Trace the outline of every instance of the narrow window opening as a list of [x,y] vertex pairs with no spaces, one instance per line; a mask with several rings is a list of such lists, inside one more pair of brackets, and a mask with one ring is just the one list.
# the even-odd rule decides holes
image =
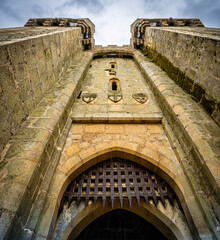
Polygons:
[[133,57],[129,55],[123,55],[122,58],[127,59],[133,59]]
[[82,92],[81,90],[77,97],[77,99],[80,99],[81,97]]
[[86,32],[84,34],[84,39],[88,39],[89,38],[89,34],[90,33]]
[[96,55],[98,56],[94,56],[93,59],[98,59],[103,58],[103,55]]
[[71,27],[76,27],[77,23],[70,22],[69,25]]
[[115,68],[115,65],[111,65],[111,68]]
[[90,44],[85,44],[84,46],[84,50],[89,50],[90,48]]
[[116,53],[111,53],[107,54],[108,59],[109,58],[113,58],[118,57],[118,54]]
[[112,84],[112,90],[116,90],[117,92],[117,84],[118,83],[114,82]]
[[151,22],[150,25],[152,27],[156,27],[157,25],[157,23],[155,22]]

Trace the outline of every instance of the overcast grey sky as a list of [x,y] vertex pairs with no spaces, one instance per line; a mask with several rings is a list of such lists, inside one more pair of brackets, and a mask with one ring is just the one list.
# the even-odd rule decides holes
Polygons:
[[200,18],[200,19],[206,27],[220,27],[220,0],[0,0],[0,28],[23,26],[29,18],[46,17],[59,17],[82,18],[89,18],[96,25],[95,40],[96,45],[103,45],[114,44],[118,45],[129,44],[130,34],[130,24],[138,18],[167,18],[171,17],[176,18]]

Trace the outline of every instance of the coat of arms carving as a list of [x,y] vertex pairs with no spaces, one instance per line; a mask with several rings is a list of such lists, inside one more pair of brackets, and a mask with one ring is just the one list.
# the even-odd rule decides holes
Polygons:
[[133,98],[138,102],[142,104],[146,102],[148,98],[147,94],[143,93],[134,93],[136,94],[132,94]]
[[89,103],[93,101],[94,101],[97,96],[97,94],[95,93],[83,93],[82,96],[82,100],[87,103]]
[[108,98],[112,101],[115,102],[119,102],[122,98],[122,94],[114,93],[116,94],[112,93],[110,94],[108,94]]

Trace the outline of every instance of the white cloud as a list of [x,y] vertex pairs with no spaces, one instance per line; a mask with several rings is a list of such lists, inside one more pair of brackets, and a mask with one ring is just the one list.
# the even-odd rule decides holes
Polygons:
[[[32,17],[52,17],[89,18],[96,25],[95,43],[101,45],[106,45],[110,44],[121,45],[130,43],[130,25],[138,18],[187,17],[199,17],[207,25],[217,26],[220,22],[219,5],[218,0],[209,0],[213,2],[210,6],[206,4],[205,0],[124,0],[46,0],[0,0],[0,27],[23,26],[28,19]],[[199,12],[197,10],[199,6]]]

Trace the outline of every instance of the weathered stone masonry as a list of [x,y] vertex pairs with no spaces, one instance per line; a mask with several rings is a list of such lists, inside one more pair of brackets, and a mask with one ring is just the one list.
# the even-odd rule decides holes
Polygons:
[[[45,181],[49,185],[56,163],[56,159],[59,158],[59,152],[62,146],[62,141],[61,134],[65,135],[65,128],[68,132],[68,118],[73,99],[77,96],[79,90],[80,82],[89,66],[90,56],[82,51],[81,37],[79,28],[72,28],[68,30],[66,29],[58,29],[58,34],[53,35],[39,36],[35,39],[26,40],[29,44],[36,43],[35,47],[41,50],[43,62],[42,70],[49,66],[49,71],[48,75],[52,77],[50,90],[45,91],[43,98],[38,105],[26,120],[19,130],[11,139],[6,148],[10,149],[6,156],[4,150],[2,154],[4,160],[1,163],[2,171],[1,176],[2,190],[7,189],[5,196],[1,195],[1,200],[2,218],[8,219],[1,223],[2,231],[1,237],[4,237],[4,225],[22,215],[27,222],[27,214],[24,213],[24,205],[27,213],[31,210],[31,201],[35,201],[42,202],[45,197],[46,186],[39,191],[42,180],[46,177]],[[63,58],[63,66],[59,68],[63,72],[62,77],[54,78],[55,73],[59,69],[57,58]],[[21,192],[16,198],[10,198],[14,191]],[[45,73],[45,86],[49,85],[50,80]],[[57,40],[58,48],[52,47],[55,38]],[[19,209],[20,199],[24,199],[22,205]],[[34,65],[36,65],[35,54],[32,60]],[[46,48],[44,50],[42,43],[44,40]],[[22,64],[26,66],[26,62],[23,58]],[[14,44],[22,45],[23,41]],[[59,54],[54,56],[61,47]],[[52,58],[56,64],[52,65]],[[18,218],[21,225],[22,219]],[[52,70],[57,66],[55,72]],[[41,29],[37,27],[37,32]],[[59,80],[56,84],[54,80]],[[53,157],[54,162],[50,162]],[[32,211],[32,216],[36,217]],[[33,220],[32,225],[36,224]],[[21,210],[23,213],[18,214]],[[51,28],[47,31],[51,32]],[[31,75],[34,72],[30,71]],[[51,49],[56,52],[53,53]]]
[[[0,75],[1,81],[0,85],[1,89],[1,115],[0,138],[0,151],[10,138],[16,132],[27,117],[34,109],[43,97],[59,79],[62,73],[67,70],[68,66],[74,59],[76,60],[82,50],[80,39],[80,35],[81,33],[79,28],[61,30],[58,28],[53,28],[46,31],[42,28],[38,28],[34,31],[37,36],[29,36],[29,28],[15,30],[15,39],[3,40],[0,45],[0,54],[1,58],[0,67]],[[19,38],[21,32],[26,34],[22,35],[22,42]],[[1,30],[1,34],[4,35],[4,30]]]
[[[2,129],[1,140],[2,147],[0,175],[0,239],[37,239],[75,239],[88,224],[103,214],[122,207],[116,199],[113,209],[108,198],[104,208],[99,198],[96,206],[90,200],[87,208],[82,200],[78,208],[74,201],[69,208],[65,207],[58,219],[58,211],[62,197],[71,181],[90,167],[98,163],[114,157],[126,159],[149,169],[166,181],[173,189],[181,203],[181,210],[176,203],[173,207],[167,201],[164,208],[160,201],[157,207],[150,201],[148,205],[141,200],[140,209],[134,199],[130,209],[128,201],[124,201],[123,209],[135,213],[154,225],[169,239],[219,239],[220,170],[219,159],[220,128],[211,116],[187,93],[183,85],[179,86],[173,81],[172,72],[162,67],[164,71],[138,50],[128,46],[119,47],[115,46],[103,47],[98,46],[86,52],[81,27],[46,27],[52,20],[45,19],[45,27],[30,27],[1,30],[2,42],[0,48],[3,54],[1,54],[2,68],[0,81],[2,90],[1,95],[2,104],[1,121],[11,123]],[[154,48],[154,56],[163,56],[167,58],[165,51],[169,52],[174,32],[179,32],[178,28],[166,29],[142,26],[147,37],[147,45],[155,41],[160,48]],[[111,78],[120,82],[120,93],[123,97],[116,103],[108,97]],[[132,95],[142,92],[148,96],[146,102],[140,103]],[[206,83],[202,99],[208,92],[214,98],[216,93]],[[206,80],[194,79],[193,88]],[[91,93],[94,99],[90,102],[82,100]],[[191,32],[185,28],[189,37],[194,38],[195,29]],[[22,82],[30,84],[23,91],[21,86]],[[161,53],[162,45],[159,35],[166,42]],[[179,55],[178,60],[184,63],[185,58]],[[17,96],[16,104],[9,101]],[[201,74],[198,66],[195,74]],[[29,98],[32,105],[27,109]],[[181,66],[176,66],[178,71],[182,71]],[[201,45],[197,45],[196,50],[201,49]],[[200,24],[196,19],[195,24]],[[219,75],[214,70],[213,74]]]
[[[140,39],[142,41],[140,45],[144,53],[149,57],[168,74],[170,78],[174,80],[185,91],[191,95],[195,101],[199,102],[209,115],[211,115],[218,125],[220,122],[220,112],[219,105],[220,101],[219,97],[220,87],[220,80],[219,76],[220,74],[219,53],[220,45],[219,47],[220,34],[213,29],[185,27],[175,27],[175,29],[171,27],[161,28],[163,27],[154,27],[152,28],[146,27]],[[136,40],[135,36],[133,32],[132,45]]]

